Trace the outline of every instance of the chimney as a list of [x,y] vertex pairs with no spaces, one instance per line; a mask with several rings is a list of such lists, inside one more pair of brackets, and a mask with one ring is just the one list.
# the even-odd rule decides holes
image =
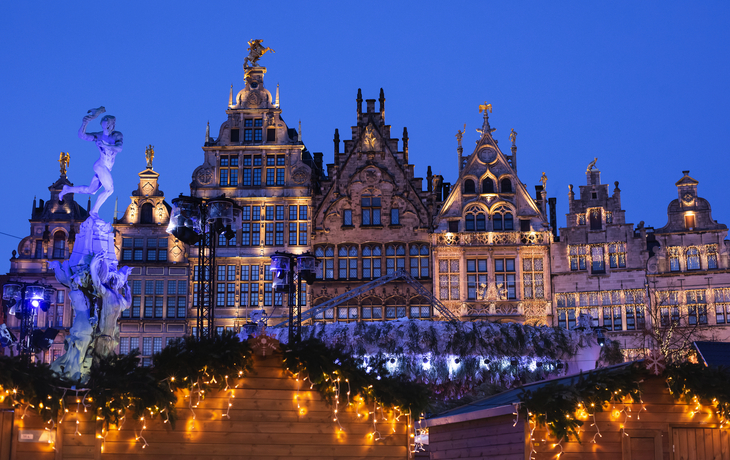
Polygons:
[[384,124],[385,99],[384,94],[383,88],[380,88],[379,102],[380,104],[381,124]]
[[408,151],[409,153],[408,146],[408,139],[409,141],[407,129],[408,128],[404,127],[403,134],[403,145],[404,159],[404,163],[408,164]]
[[361,90],[362,89],[358,88],[357,99],[356,98],[357,104],[357,117],[358,121],[360,120],[362,112],[362,100],[363,102]]
[[555,242],[559,241],[556,213],[556,202],[557,200],[554,196],[548,199],[550,207],[550,223],[552,230],[553,238]]

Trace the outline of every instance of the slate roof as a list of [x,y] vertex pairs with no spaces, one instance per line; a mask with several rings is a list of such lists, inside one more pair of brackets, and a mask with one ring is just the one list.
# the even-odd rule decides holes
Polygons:
[[693,344],[698,353],[698,355],[702,362],[707,366],[725,366],[730,368],[730,343],[726,342],[718,342],[696,341]]

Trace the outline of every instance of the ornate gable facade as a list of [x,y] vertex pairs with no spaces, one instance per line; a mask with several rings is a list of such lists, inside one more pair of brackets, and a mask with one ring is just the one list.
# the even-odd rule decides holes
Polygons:
[[[385,98],[381,88],[379,112],[375,110],[375,99],[366,100],[366,112],[362,111],[362,95],[359,89],[357,100],[357,124],[352,127],[351,140],[344,140],[344,151],[340,152],[339,131],[335,131],[334,163],[328,165],[328,177],[323,183],[322,194],[314,197],[313,240],[315,255],[323,262],[321,279],[314,285],[313,304],[318,304],[369,281],[403,268],[431,291],[431,251],[429,241],[433,207],[438,205],[437,193],[433,193],[433,178],[429,176],[427,189],[423,190],[421,178],[414,177],[414,165],[409,163],[407,129],[403,131],[402,150],[398,149],[399,139],[390,137],[391,126],[384,123]],[[337,321],[394,319],[401,317],[430,317],[433,313],[426,298],[417,295],[406,283],[392,282],[352,300],[346,305],[324,312],[318,319]],[[436,179],[437,191],[443,185]]]
[[434,275],[438,280],[434,293],[458,315],[469,318],[486,317],[493,319],[545,322],[550,311],[550,288],[549,245],[552,239],[546,215],[546,193],[543,186],[537,186],[538,199],[533,199],[516,174],[516,133],[511,134],[512,144],[511,155],[504,155],[493,136],[488,117],[491,105],[480,106],[484,113],[484,120],[477,146],[468,158],[462,160],[461,131],[458,135],[459,176],[436,218],[432,243],[434,247]]

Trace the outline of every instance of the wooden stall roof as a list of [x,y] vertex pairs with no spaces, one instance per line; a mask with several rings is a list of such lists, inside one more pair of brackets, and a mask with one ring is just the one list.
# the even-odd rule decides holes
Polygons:
[[730,367],[730,343],[726,342],[695,341],[693,344],[701,361],[707,366],[721,366]]

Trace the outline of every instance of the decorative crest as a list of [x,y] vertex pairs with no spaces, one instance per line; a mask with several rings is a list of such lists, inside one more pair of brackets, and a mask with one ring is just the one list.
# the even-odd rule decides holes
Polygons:
[[148,145],[145,150],[146,164],[147,169],[152,169],[153,165],[154,155],[154,146],[150,145]]
[[65,152],[60,152],[59,162],[60,166],[60,172],[63,177],[67,174],[67,168],[70,162],[70,155],[68,152],[64,153]]
[[248,47],[249,55],[244,59],[244,63],[243,65],[245,70],[254,67],[258,67],[258,61],[266,52],[271,51],[273,54],[275,51],[269,47],[265,47],[261,44],[263,40],[261,39],[253,39],[248,41],[249,49]]

